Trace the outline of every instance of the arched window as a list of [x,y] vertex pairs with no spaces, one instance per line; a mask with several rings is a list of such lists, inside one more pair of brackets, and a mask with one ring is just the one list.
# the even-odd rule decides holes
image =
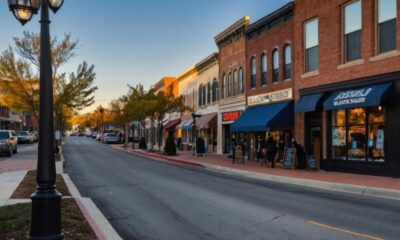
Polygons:
[[239,90],[240,94],[244,93],[244,74],[243,69],[244,68],[240,67],[239,72]]
[[267,57],[265,53],[263,53],[261,57],[261,85],[263,86],[267,84]]
[[291,49],[290,45],[286,45],[284,51],[284,79],[290,79],[291,77],[291,65],[292,61],[291,58]]
[[205,84],[202,88],[203,91],[202,96],[203,97],[202,100],[202,104],[205,105],[206,105],[207,101],[206,103],[207,97],[206,85]]
[[237,72],[238,71],[234,70],[233,75],[233,84],[232,82],[233,90],[233,96],[236,96],[237,92],[237,83],[238,85],[237,76]]
[[273,64],[272,62],[273,66],[273,77],[272,82],[276,82],[279,81],[279,52],[276,48],[273,52]]
[[232,96],[232,76],[231,71],[228,75],[228,97]]
[[201,106],[202,104],[202,85],[200,85],[198,89],[198,105]]
[[216,78],[214,78],[212,86],[213,90],[212,91],[213,95],[212,93],[212,102],[216,102],[218,99],[218,82]]
[[227,87],[226,76],[224,73],[223,77],[222,90],[222,98],[226,98],[227,96]]
[[256,68],[257,70],[256,63],[256,59],[254,56],[251,60],[251,79],[250,86],[251,88],[255,88],[256,86]]
[[207,103],[209,104],[211,101],[211,93],[212,89],[211,91],[211,85],[209,81],[207,84]]

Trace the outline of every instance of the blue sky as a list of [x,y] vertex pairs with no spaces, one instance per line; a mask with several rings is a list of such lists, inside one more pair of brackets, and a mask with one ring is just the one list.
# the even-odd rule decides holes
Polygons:
[[[79,39],[79,48],[76,55],[62,70],[66,72],[74,71],[79,63],[85,61],[95,65],[97,75],[96,84],[99,88],[96,94],[96,104],[90,110],[100,104],[106,106],[109,101],[118,97],[127,92],[127,84],[135,85],[141,83],[147,87],[155,83],[164,76],[175,76],[217,50],[213,37],[244,15],[250,16],[252,23],[291,0],[121,0],[108,1],[102,0],[65,0],[64,5],[56,15],[52,15],[51,34],[60,38],[69,31],[74,39]],[[1,25],[0,46],[0,52],[4,51],[12,41],[13,37],[22,35],[23,30],[39,32],[38,15],[23,27],[17,21],[8,10],[7,1],[2,0],[0,4],[0,21]]]

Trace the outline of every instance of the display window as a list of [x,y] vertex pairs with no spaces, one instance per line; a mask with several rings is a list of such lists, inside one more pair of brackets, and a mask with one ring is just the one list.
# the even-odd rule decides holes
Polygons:
[[375,162],[384,162],[384,131],[385,111],[383,107],[379,106],[380,107],[366,108],[357,108],[345,110],[334,110],[332,116],[332,158],[336,160],[362,161]]

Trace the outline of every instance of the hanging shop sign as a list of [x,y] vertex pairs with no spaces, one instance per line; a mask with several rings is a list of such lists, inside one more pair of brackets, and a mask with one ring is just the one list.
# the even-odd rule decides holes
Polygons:
[[248,102],[248,105],[251,106],[255,105],[264,104],[282,101],[289,100],[293,99],[292,92],[292,88],[282,90],[259,95],[251,96],[247,98]]
[[241,115],[242,111],[232,111],[234,112],[230,112],[222,113],[222,120],[223,122],[227,122],[236,121],[239,117]]

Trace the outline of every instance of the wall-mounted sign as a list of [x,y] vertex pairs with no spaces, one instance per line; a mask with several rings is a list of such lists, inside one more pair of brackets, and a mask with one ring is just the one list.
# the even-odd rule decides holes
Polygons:
[[228,122],[237,120],[241,114],[241,111],[233,111],[235,112],[230,112],[222,113],[222,121],[224,122]]
[[352,104],[356,104],[365,103],[366,99],[367,96],[371,93],[372,89],[373,88],[366,88],[364,89],[354,90],[341,92],[335,97],[334,102],[334,106],[339,106]]
[[249,106],[263,104],[276,102],[293,99],[292,92],[292,88],[282,90],[259,95],[251,96],[247,98]]

